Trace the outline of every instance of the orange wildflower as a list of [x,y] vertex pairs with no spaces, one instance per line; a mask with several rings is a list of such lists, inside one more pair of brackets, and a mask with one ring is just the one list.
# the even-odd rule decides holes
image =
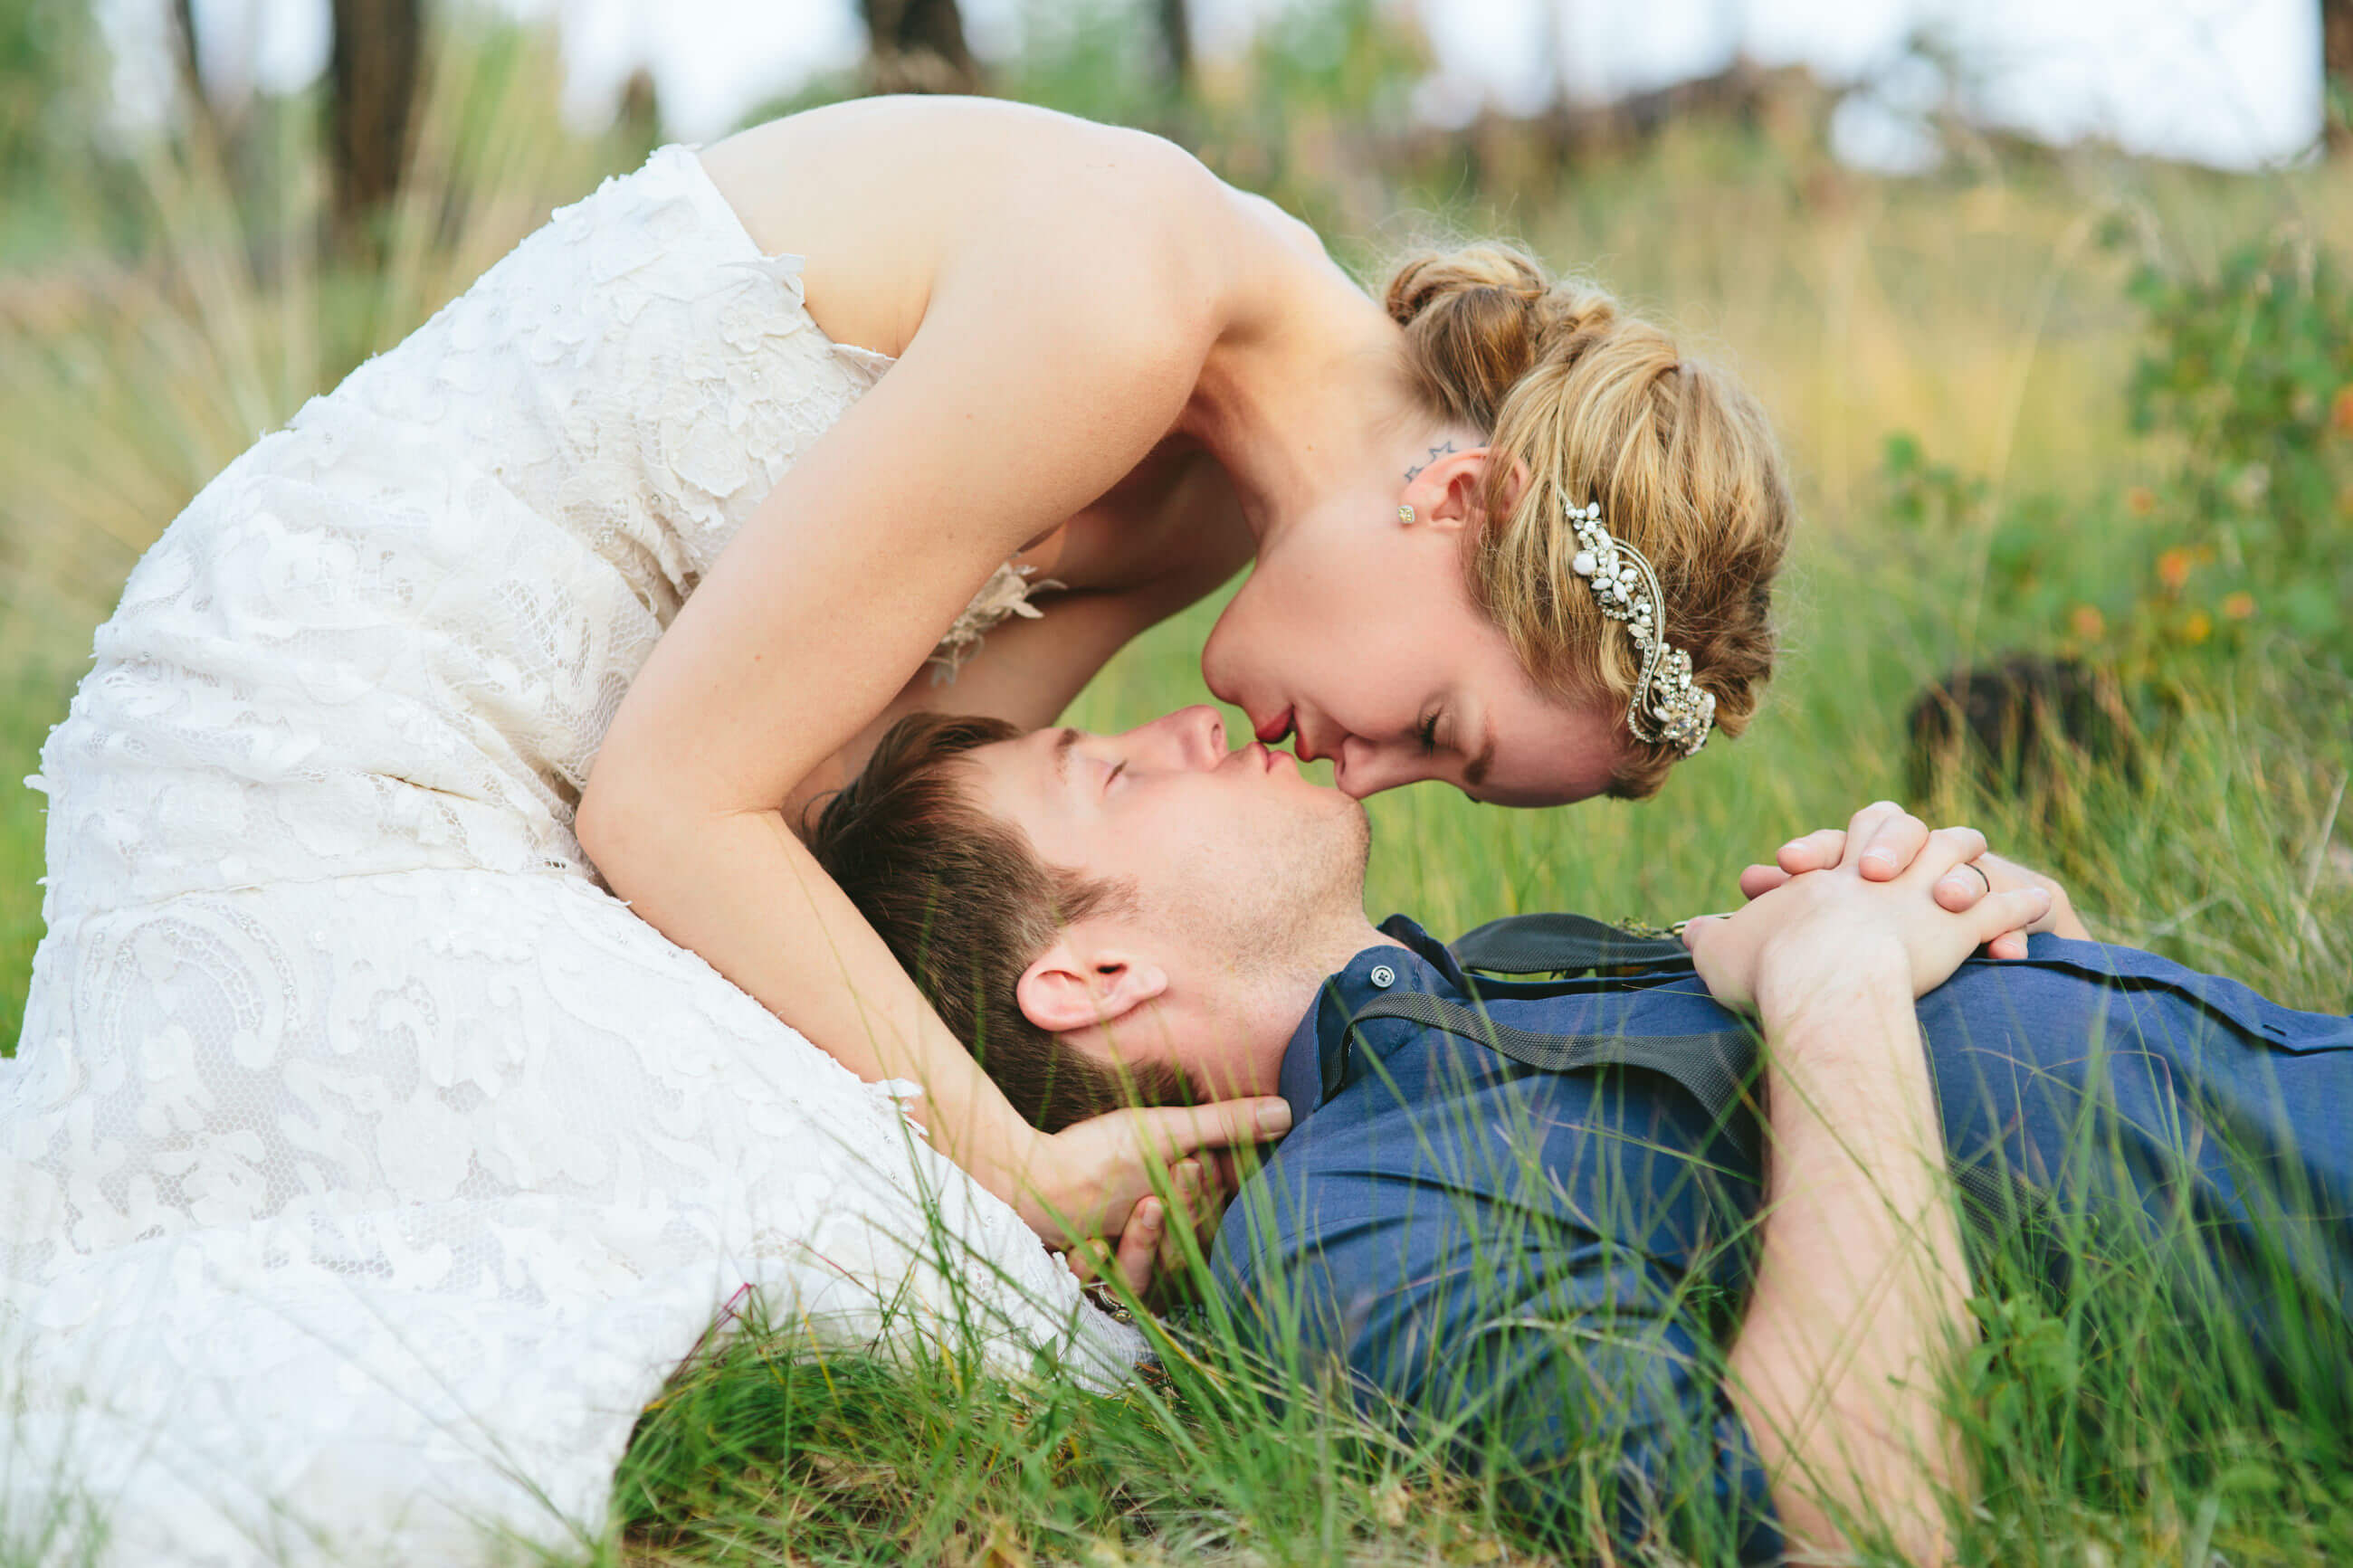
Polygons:
[[2087,642],[2098,641],[2105,634],[2105,617],[2096,606],[2086,604],[2077,605],[2070,615],[2071,628],[2077,637]]
[[2187,583],[2192,565],[2191,552],[2187,549],[2179,546],[2166,549],[2158,558],[2157,570],[2158,577],[2168,589],[2178,593]]
[[2154,510],[2156,503],[2155,492],[2148,486],[2137,485],[2129,488],[2125,494],[2125,501],[2127,509],[2133,515],[2146,517]]
[[2234,621],[2242,621],[2252,617],[2255,609],[2255,603],[2251,594],[2244,591],[2237,591],[2227,595],[2221,602],[2221,608],[2224,618]]
[[2353,383],[2337,389],[2332,403],[2330,424],[2333,430],[2339,435],[2353,436]]

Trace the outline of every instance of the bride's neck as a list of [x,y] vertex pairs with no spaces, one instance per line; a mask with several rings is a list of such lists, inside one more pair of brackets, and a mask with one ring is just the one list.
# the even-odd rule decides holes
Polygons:
[[1261,330],[1229,334],[1207,358],[1179,428],[1202,445],[1228,474],[1261,549],[1284,519],[1301,514],[1315,498],[1360,477],[1416,415],[1398,362],[1400,331],[1378,306],[1353,287],[1326,291],[1303,307],[1271,314]]

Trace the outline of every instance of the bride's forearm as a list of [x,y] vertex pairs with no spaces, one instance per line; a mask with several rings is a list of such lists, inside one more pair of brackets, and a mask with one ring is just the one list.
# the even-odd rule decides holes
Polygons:
[[670,815],[606,813],[581,822],[582,843],[616,894],[672,942],[688,948],[863,1079],[913,1079],[924,1092],[913,1110],[934,1143],[993,1192],[1028,1215],[1022,1182],[1039,1139],[938,1016],[879,935],[774,810],[702,816],[685,823]]

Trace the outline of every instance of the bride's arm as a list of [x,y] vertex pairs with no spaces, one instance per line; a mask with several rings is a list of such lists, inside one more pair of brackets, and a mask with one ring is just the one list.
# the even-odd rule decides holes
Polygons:
[[619,897],[864,1079],[915,1079],[927,1091],[921,1114],[934,1142],[1050,1235],[1056,1207],[1083,1226],[1115,1225],[1144,1189],[1138,1144],[1149,1136],[1169,1151],[1249,1136],[1255,1101],[1043,1140],[1022,1122],[786,825],[782,805],[904,688],[965,601],[1020,543],[1077,511],[1126,473],[1179,417],[1214,330],[1199,280],[1182,274],[1172,212],[1140,185],[1124,212],[1106,197],[1090,225],[1044,232],[1008,215],[1004,236],[942,268],[921,330],[899,363],[792,466],[683,607],[621,702],[583,796],[576,825],[582,846]]

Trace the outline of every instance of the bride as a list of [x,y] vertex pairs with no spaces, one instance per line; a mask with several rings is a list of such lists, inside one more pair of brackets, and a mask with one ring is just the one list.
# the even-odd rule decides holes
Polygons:
[[[1358,795],[1425,778],[1514,805],[1647,793],[1714,728],[1738,730],[1771,663],[1768,592],[1791,516],[1774,444],[1751,399],[1652,328],[1500,245],[1417,258],[1371,300],[1300,223],[1154,137],[997,101],[886,98],[810,110],[696,152],[673,146],[554,218],[427,324],[261,440],[209,484],[138,564],[34,784],[50,795],[45,918],[18,1059],[0,1080],[0,1390],[10,1416],[7,1531],[70,1544],[103,1519],[113,1561],[468,1560],[490,1531],[547,1546],[593,1535],[636,1412],[731,1300],[839,1343],[955,1328],[1015,1373],[1045,1350],[1078,1376],[1110,1383],[1137,1352],[1037,1243],[1119,1232],[1155,1162],[1283,1131],[1280,1100],[1111,1117],[1044,1136],[1017,1117],[795,835],[802,807],[850,775],[891,721],[918,707],[1049,723],[1117,647],[1257,562],[1202,653],[1208,684]],[[1601,544],[1654,570],[1665,624],[1612,626],[1581,584]]]

